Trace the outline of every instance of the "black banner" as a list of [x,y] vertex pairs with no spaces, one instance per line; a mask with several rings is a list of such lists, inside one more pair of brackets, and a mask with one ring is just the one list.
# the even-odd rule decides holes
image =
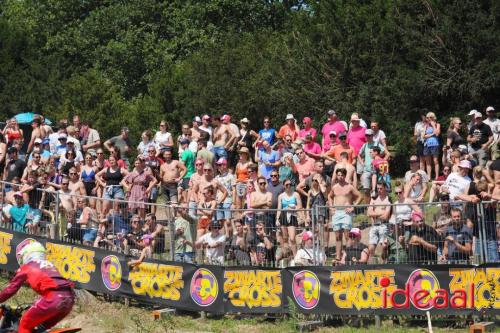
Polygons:
[[293,267],[282,269],[265,268],[249,266],[227,267],[149,260],[130,270],[127,263],[128,258],[124,255],[96,248],[50,240],[0,228],[0,268],[13,272],[17,270],[16,248],[35,239],[46,245],[48,259],[54,263],[64,277],[73,281],[78,288],[132,298],[145,302],[180,309],[221,313],[229,312],[252,313],[279,313],[288,311],[288,299],[292,300],[300,313],[353,314],[421,314],[426,311],[438,314],[460,314],[487,311],[500,315],[500,264],[491,264],[478,266],[458,265],[436,265],[421,267],[410,265],[351,266],[337,267]]

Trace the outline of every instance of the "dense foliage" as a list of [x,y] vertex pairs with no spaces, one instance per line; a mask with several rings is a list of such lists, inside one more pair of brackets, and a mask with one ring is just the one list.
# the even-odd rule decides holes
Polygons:
[[220,114],[228,112],[237,118],[247,116],[256,125],[264,115],[272,115],[276,126],[282,123],[286,112],[298,116],[313,115],[317,126],[325,120],[325,110],[334,106],[346,119],[351,112],[357,111],[366,119],[378,119],[401,158],[411,151],[411,129],[420,109],[435,111],[444,128],[448,126],[448,117],[455,114],[463,116],[472,108],[482,108],[491,104],[499,107],[500,69],[500,2],[491,0],[331,0],[319,1],[251,0],[5,0],[0,3],[0,117],[5,118],[22,111],[34,111],[55,119],[79,114],[86,119],[92,119],[104,137],[117,133],[120,126],[127,123],[137,137],[141,129],[156,126],[159,119],[166,118],[177,129],[180,123],[202,113]]

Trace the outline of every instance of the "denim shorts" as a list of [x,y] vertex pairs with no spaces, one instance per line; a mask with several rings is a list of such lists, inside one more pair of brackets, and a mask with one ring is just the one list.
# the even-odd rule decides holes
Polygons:
[[232,203],[232,201],[225,201],[225,202],[219,205],[217,210],[216,213],[217,219],[218,221],[223,220],[230,220],[232,217],[231,210],[230,210]]
[[435,146],[427,147],[429,146],[424,146],[423,152],[423,156],[428,156],[439,157],[440,151],[439,146]]
[[89,242],[93,242],[96,239],[98,231],[96,230],[98,229],[86,229],[84,234],[83,235],[83,241]]
[[219,159],[220,158],[226,158],[227,160],[227,153],[224,147],[222,146],[215,146],[212,148],[212,152],[215,156],[215,161]]
[[121,199],[123,200],[125,198],[123,190],[121,186],[106,186],[103,196],[103,198],[108,200],[113,199]]

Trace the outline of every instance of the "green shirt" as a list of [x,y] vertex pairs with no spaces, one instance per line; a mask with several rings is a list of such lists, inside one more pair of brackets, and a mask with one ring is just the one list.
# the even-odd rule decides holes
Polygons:
[[187,172],[184,177],[185,178],[189,179],[195,171],[195,156],[193,152],[189,149],[185,149],[182,153],[181,157],[181,161],[183,162],[187,169]]

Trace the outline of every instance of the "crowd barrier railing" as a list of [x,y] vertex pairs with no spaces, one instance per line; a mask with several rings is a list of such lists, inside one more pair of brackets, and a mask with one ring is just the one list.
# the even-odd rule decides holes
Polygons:
[[[58,240],[104,248],[141,258],[152,257],[159,259],[222,265],[246,265],[276,267],[319,265],[401,264],[490,263],[499,261],[499,241],[498,208],[496,202],[486,201],[475,203],[453,202],[427,203],[398,203],[375,205],[315,206],[310,209],[264,209],[204,208],[193,205],[149,203],[118,199],[106,199],[76,194],[59,189],[38,188],[32,192],[26,185],[1,182],[1,226]],[[25,226],[20,226],[10,212],[22,213],[22,209],[12,207],[16,205],[14,193],[23,191],[23,199],[29,206],[25,211]],[[417,210],[423,222],[419,224],[410,214]],[[340,230],[355,227],[359,229],[360,235]],[[389,209],[390,214],[380,214]]]

